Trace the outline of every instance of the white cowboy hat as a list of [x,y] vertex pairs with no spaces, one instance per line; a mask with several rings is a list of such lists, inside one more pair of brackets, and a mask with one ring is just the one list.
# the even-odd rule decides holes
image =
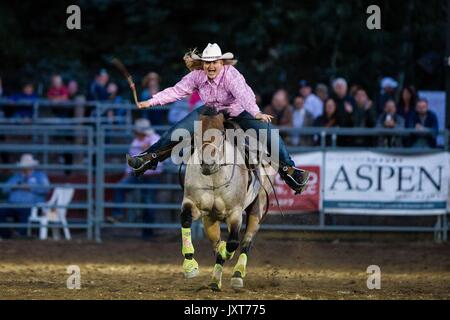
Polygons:
[[194,53],[192,55],[192,59],[196,60],[209,61],[213,61],[225,59],[233,59],[234,57],[233,53],[227,52],[223,55],[221,49],[215,42],[214,44],[208,43],[201,56],[198,55]]
[[40,162],[34,159],[32,154],[23,154],[21,157],[20,162],[17,163],[18,166],[22,168],[30,168],[38,165],[39,163]]
[[138,133],[147,134],[145,135],[150,135],[154,133],[153,129],[151,129],[151,124],[149,120],[144,118],[136,119],[133,130]]

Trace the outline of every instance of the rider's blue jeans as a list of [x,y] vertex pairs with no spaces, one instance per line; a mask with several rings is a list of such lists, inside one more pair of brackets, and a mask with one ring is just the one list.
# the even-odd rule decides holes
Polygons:
[[[145,153],[153,153],[162,150],[166,150],[174,146],[175,141],[171,141],[172,132],[182,128],[188,130],[192,137],[194,133],[194,121],[198,121],[200,113],[205,109],[205,106],[201,106],[193,111],[177,123],[161,136],[160,140],[151,146]],[[233,119],[244,131],[252,128],[258,132],[260,130],[272,130],[273,127],[270,123],[266,123],[255,119],[251,114],[245,111]],[[281,166],[287,165],[290,166],[294,166],[295,164],[291,158],[283,141],[278,134],[279,142],[279,157]],[[267,134],[267,150],[271,150],[271,136],[270,131]]]

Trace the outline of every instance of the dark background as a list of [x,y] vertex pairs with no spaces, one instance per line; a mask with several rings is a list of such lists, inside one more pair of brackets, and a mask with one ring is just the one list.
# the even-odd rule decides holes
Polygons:
[[[28,1],[0,2],[0,73],[6,93],[20,89],[20,83],[26,78],[47,86],[52,72],[59,72],[66,78],[75,78],[85,87],[100,67],[107,67],[117,79],[122,79],[109,63],[112,56],[120,57],[137,80],[151,69],[161,74],[163,87],[172,84],[187,72],[181,58],[188,48],[198,47],[201,51],[208,42],[217,42],[224,51],[232,51],[239,60],[238,67],[255,91],[267,95],[282,86],[294,93],[299,79],[306,78],[314,83],[321,82],[327,83],[337,76],[343,76],[351,83],[363,84],[372,95],[378,92],[380,77],[391,76],[407,84],[412,84],[421,89],[443,90],[445,82],[444,66],[446,26],[446,1],[439,0],[391,1],[369,1],[361,0],[339,1],[324,0],[318,1],[197,1],[193,0],[175,1],[150,0],[144,1],[89,0],[83,1]],[[367,30],[366,25],[366,7],[375,3],[381,7],[382,30]],[[66,29],[66,7],[77,3],[81,9],[81,30]]]

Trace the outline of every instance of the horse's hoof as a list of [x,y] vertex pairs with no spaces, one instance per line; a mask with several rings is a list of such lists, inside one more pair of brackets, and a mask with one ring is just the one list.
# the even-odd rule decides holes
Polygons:
[[199,270],[197,269],[195,269],[189,272],[184,272],[184,276],[186,279],[190,279],[195,277],[199,275]]
[[231,287],[235,289],[239,289],[244,287],[244,283],[242,278],[231,278]]
[[221,290],[221,285],[217,283],[213,282],[209,284],[208,287],[212,290],[216,292],[220,292]]
[[235,289],[239,289],[244,287],[244,284],[243,279],[240,272],[238,271],[236,271],[231,279],[231,287]]
[[183,266],[184,275],[186,279],[188,279],[196,277],[199,273],[199,266],[196,260],[192,258],[193,259],[184,259]]

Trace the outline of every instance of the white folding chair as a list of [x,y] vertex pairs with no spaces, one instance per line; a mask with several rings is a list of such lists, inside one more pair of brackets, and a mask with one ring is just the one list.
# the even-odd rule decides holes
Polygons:
[[[67,225],[66,215],[68,206],[72,200],[74,193],[74,188],[68,188],[62,187],[60,188],[55,188],[49,201],[45,203],[37,203],[31,210],[31,214],[28,223],[28,235],[31,236],[31,224],[34,222],[40,223],[39,237],[42,241],[48,238],[48,222],[58,223],[63,226],[64,234],[67,240],[71,239],[70,231]],[[52,231],[53,239],[58,240],[59,238],[59,227],[52,227]],[[39,217],[38,212],[41,207],[43,215]],[[53,206],[59,206],[57,207],[51,207]]]

